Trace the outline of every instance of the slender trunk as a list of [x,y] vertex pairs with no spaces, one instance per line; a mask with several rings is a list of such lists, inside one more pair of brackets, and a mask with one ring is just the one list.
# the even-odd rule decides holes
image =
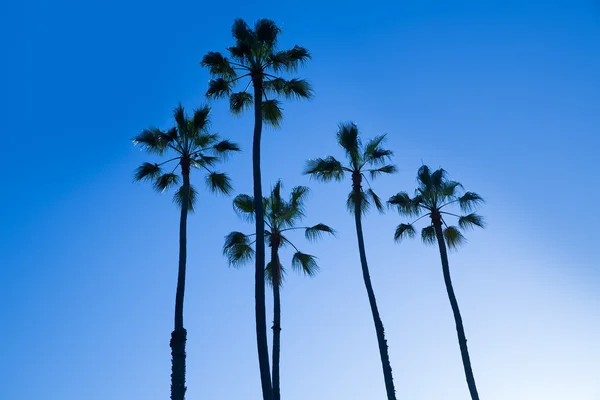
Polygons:
[[175,311],[174,330],[171,335],[171,339],[170,343],[172,359],[171,388],[171,400],[184,400],[186,389],[185,383],[186,367],[186,354],[185,350],[187,333],[183,326],[183,309],[185,285],[186,267],[187,217],[189,205],[190,180],[189,177],[189,160],[182,160],[183,190],[183,198],[181,210],[180,223],[179,262],[176,296]]
[[262,206],[262,193],[260,159],[260,145],[262,130],[262,77],[253,77],[255,118],[255,122],[253,140],[253,182],[254,206],[256,221],[256,244],[255,267],[255,308],[256,326],[257,346],[263,400],[273,400],[273,396],[270,373],[269,359],[266,326],[265,284],[264,279],[265,257],[264,226],[264,214]]
[[273,269],[273,290],[274,308],[273,331],[272,366],[273,400],[280,400],[280,344],[281,322],[280,295],[281,269],[278,253],[279,244],[271,246],[271,265]]
[[446,247],[442,230],[441,220],[433,214],[432,216],[433,222],[441,257],[445,285],[455,320],[457,334],[465,373],[468,386],[472,400],[479,400],[479,396],[477,390],[469,356],[467,345],[467,341],[458,304],[454,292],[451,280]]
[[362,229],[361,214],[361,207],[360,200],[355,201],[355,208],[354,212],[360,257],[364,281],[373,317],[378,343],[382,366],[387,396],[388,400],[395,400],[396,398],[391,367],[388,352],[388,347],[385,337],[383,324],[380,317],[372,285],[368,268]]

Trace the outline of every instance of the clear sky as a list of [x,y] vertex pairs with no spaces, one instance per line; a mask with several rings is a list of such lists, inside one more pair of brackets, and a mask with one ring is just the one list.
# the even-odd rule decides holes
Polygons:
[[[360,270],[353,220],[344,207],[350,182],[321,184],[300,175],[305,159],[331,154],[341,157],[334,135],[339,121],[356,121],[364,138],[387,132],[399,173],[376,181],[373,188],[385,199],[400,190],[414,190],[416,169],[423,163],[447,169],[451,177],[484,196],[488,229],[468,233],[469,243],[449,258],[480,395],[485,400],[600,400],[600,266],[598,260],[598,162],[600,115],[600,4],[596,1],[528,1],[266,2],[44,1],[4,1],[0,7],[0,79],[1,167],[4,172],[0,211],[0,399],[46,400],[167,399],[169,395],[170,354],[168,345],[172,326],[177,262],[178,212],[169,194],[155,194],[148,185],[132,183],[133,168],[149,158],[128,140],[147,126],[171,127],[172,110],[180,100],[189,110],[203,103],[209,75],[198,64],[207,51],[222,51],[231,44],[230,25],[237,16],[251,22],[266,16],[283,26],[282,46],[304,45],[315,59],[299,74],[313,83],[316,96],[311,102],[285,103],[285,120],[280,130],[267,129],[263,136],[263,183],[266,191],[280,177],[287,189],[299,184],[311,186],[306,222],[326,222],[339,232],[339,238],[301,247],[318,256],[322,270],[314,280],[290,275],[282,294],[282,392],[285,399],[383,399],[384,387],[375,334]],[[398,399],[466,399],[468,394],[437,250],[415,241],[395,245],[392,238],[395,225],[402,221],[395,213],[369,214],[363,225],[372,278],[387,336]],[[261,399],[254,331],[252,268],[230,269],[221,254],[223,238],[230,230],[251,230],[232,211],[230,198],[202,193],[197,212],[190,218],[188,272],[185,314],[188,337],[188,399]],[[244,151],[222,168],[232,175],[236,192],[251,193],[251,118],[229,116],[226,102],[214,103],[213,130],[239,143]]]

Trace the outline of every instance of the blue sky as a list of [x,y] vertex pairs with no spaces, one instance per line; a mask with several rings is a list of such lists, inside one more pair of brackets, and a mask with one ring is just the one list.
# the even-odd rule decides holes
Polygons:
[[[488,229],[468,233],[469,243],[449,258],[480,395],[487,400],[599,399],[600,270],[596,255],[598,217],[596,209],[600,113],[600,5],[593,1],[503,2],[444,1],[361,3],[335,2],[206,4],[202,2],[8,2],[0,8],[2,162],[5,183],[0,202],[0,308],[2,352],[0,398],[38,400],[168,399],[170,364],[168,341],[172,326],[177,259],[178,212],[169,194],[157,195],[148,185],[132,184],[133,168],[149,158],[128,140],[146,126],[171,127],[171,110],[180,102],[190,110],[203,103],[209,75],[198,65],[203,54],[229,46],[232,19],[272,18],[283,27],[282,46],[306,45],[314,60],[299,74],[312,82],[317,96],[310,102],[286,103],[283,129],[267,129],[263,136],[263,184],[266,190],[280,177],[288,190],[299,184],[311,186],[306,222],[325,222],[340,232],[337,239],[302,247],[318,256],[322,270],[314,280],[290,275],[282,294],[282,395],[287,399],[383,399],[384,388],[374,330],[360,270],[352,217],[344,210],[349,181],[325,185],[300,175],[305,159],[331,154],[342,157],[333,137],[340,121],[356,121],[364,138],[387,132],[399,173],[376,181],[373,188],[384,198],[415,187],[415,172],[422,163],[447,169],[451,177],[484,196]],[[437,251],[416,241],[395,245],[391,236],[401,219],[391,211],[384,215],[369,214],[364,223],[367,254],[389,345],[398,398],[464,400],[468,395]],[[260,389],[254,333],[252,268],[230,269],[221,254],[222,239],[229,231],[250,229],[232,211],[229,198],[202,193],[198,210],[190,219],[188,278],[185,314],[188,337],[188,398],[260,399]],[[250,155],[252,123],[250,116],[231,117],[225,101],[212,104],[214,131],[239,143],[244,150],[222,168],[231,174],[237,193],[251,193]]]

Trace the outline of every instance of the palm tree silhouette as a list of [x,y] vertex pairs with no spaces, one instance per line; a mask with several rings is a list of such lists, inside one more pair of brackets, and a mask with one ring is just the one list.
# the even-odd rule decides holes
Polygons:
[[[162,192],[172,187],[180,185],[181,178],[176,172],[179,166],[183,182],[175,194],[174,201],[181,207],[179,249],[179,262],[176,295],[174,329],[171,335],[170,347],[172,355],[171,400],[183,400],[185,396],[186,355],[185,350],[187,333],[183,325],[183,308],[186,270],[187,212],[193,212],[197,197],[197,192],[190,182],[191,168],[203,169],[206,173],[206,181],[211,191],[227,194],[233,191],[227,174],[215,172],[212,168],[216,163],[222,161],[231,151],[240,151],[237,145],[227,140],[220,140],[218,136],[208,132],[210,108],[205,106],[195,110],[193,117],[188,119],[180,103],[174,111],[175,127],[167,131],[162,131],[156,128],[145,129],[133,139],[134,144],[138,144],[149,153],[162,156],[167,153],[172,153],[173,157],[160,163],[145,162],[135,170],[134,181],[149,181],[157,191]],[[168,165],[175,165],[169,172],[164,172],[163,168]]]
[[[306,186],[295,186],[291,192],[289,202],[281,198],[281,181],[278,180],[269,197],[263,199],[263,206],[266,229],[265,234],[271,249],[271,258],[265,269],[265,277],[272,287],[273,291],[274,305],[272,370],[273,384],[273,395],[275,400],[280,400],[280,343],[281,321],[280,289],[285,271],[280,261],[279,250],[289,245],[295,250],[291,260],[292,269],[302,272],[308,276],[314,276],[318,271],[319,267],[314,256],[301,252],[298,248],[284,233],[299,230],[304,230],[306,239],[313,241],[321,238],[323,233],[335,234],[334,230],[321,223],[309,227],[297,225],[304,216],[304,201],[309,190]],[[255,253],[252,247],[256,241],[251,239],[255,234],[247,235],[241,232],[232,232],[226,237],[223,251],[231,265],[237,266],[250,260]],[[249,221],[253,221],[255,217],[254,200],[251,196],[241,194],[234,199],[234,208],[238,214]]]
[[[277,40],[281,30],[273,21],[266,19],[258,20],[252,30],[242,19],[235,19],[232,29],[235,45],[226,49],[230,52],[231,61],[218,52],[209,52],[202,59],[202,66],[207,67],[214,78],[210,82],[206,97],[211,98],[229,97],[230,109],[233,114],[238,114],[254,106],[253,163],[253,196],[255,200],[256,220],[255,294],[255,306],[257,345],[263,400],[273,400],[270,374],[266,328],[264,270],[265,264],[264,221],[261,203],[262,195],[260,149],[263,122],[278,127],[283,117],[281,103],[276,97],[293,98],[309,98],[313,95],[311,87],[307,81],[300,79],[285,79],[277,75],[284,71],[293,72],[311,58],[309,53],[304,47],[296,46],[288,50],[278,50]],[[244,90],[234,93],[233,88],[242,78],[250,78]],[[253,94],[248,93],[249,86],[253,86]]]
[[[430,217],[430,224],[422,229],[421,234],[422,241],[426,244],[432,245],[438,243],[441,258],[444,280],[454,317],[465,374],[472,400],[479,400],[478,394],[472,369],[462,320],[458,304],[451,281],[446,245],[451,248],[455,248],[464,242],[465,238],[460,231],[477,227],[483,228],[485,224],[482,217],[474,213],[459,215],[446,211],[447,207],[457,204],[463,212],[471,212],[484,200],[477,194],[472,192],[458,193],[462,186],[459,182],[448,180],[446,171],[442,169],[431,172],[428,166],[423,165],[418,171],[417,179],[418,187],[415,191],[415,195],[412,199],[406,192],[400,192],[389,199],[388,204],[396,207],[400,215],[420,217],[412,223],[398,225],[394,237],[397,242],[406,237],[414,237],[416,233],[413,223],[425,217]],[[448,216],[458,218],[458,226],[448,226],[445,220]]]
[[[304,173],[324,182],[335,180],[341,181],[346,173],[352,177],[352,188],[347,200],[347,209],[354,214],[362,272],[375,326],[388,400],[396,400],[391,366],[389,361],[388,348],[372,285],[368,267],[364,242],[361,217],[365,214],[370,205],[370,198],[378,210],[382,212],[384,208],[380,199],[372,189],[365,174],[369,173],[370,179],[375,179],[378,175],[394,173],[396,169],[394,165],[386,164],[393,154],[391,150],[381,148],[386,135],[377,136],[362,147],[357,126],[353,123],[340,124],[337,136],[338,144],[344,149],[349,162],[346,166],[332,156],[308,160]],[[369,189],[363,190],[362,186],[363,178],[369,185]]]

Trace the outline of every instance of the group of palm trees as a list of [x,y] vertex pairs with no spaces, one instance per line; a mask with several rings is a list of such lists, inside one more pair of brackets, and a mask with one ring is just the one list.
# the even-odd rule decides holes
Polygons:
[[[272,20],[260,19],[252,28],[241,19],[236,19],[231,30],[236,44],[228,48],[229,59],[218,52],[208,52],[200,63],[208,69],[212,77],[206,95],[208,99],[228,98],[231,112],[236,115],[248,109],[254,109],[253,155],[253,195],[239,194],[233,201],[234,210],[243,218],[256,225],[253,233],[232,232],[226,236],[223,251],[230,264],[236,266],[254,259],[255,271],[255,309],[257,345],[263,400],[280,400],[280,334],[281,328],[280,289],[285,271],[280,261],[279,249],[286,246],[293,248],[291,267],[310,276],[319,270],[315,257],[301,251],[288,237],[293,231],[302,230],[308,240],[318,239],[324,234],[335,235],[333,228],[321,223],[308,226],[301,225],[308,187],[294,186],[287,201],[282,195],[282,183],[278,180],[268,197],[263,196],[261,180],[261,136],[263,123],[278,127],[282,118],[281,99],[308,99],[313,93],[309,83],[302,79],[284,78],[281,73],[293,73],[312,57],[304,47],[296,46],[288,50],[279,50],[276,43],[281,30]],[[186,347],[187,333],[183,323],[183,309],[185,285],[187,216],[196,206],[197,192],[191,183],[190,174],[193,169],[203,170],[210,191],[230,194],[233,190],[229,177],[213,168],[233,153],[241,150],[236,144],[210,133],[208,129],[210,109],[207,105],[196,110],[190,117],[180,104],[174,111],[175,126],[167,131],[154,128],[143,130],[133,141],[152,154],[161,155],[170,154],[167,160],[153,163],[146,162],[135,170],[134,181],[150,181],[154,188],[161,192],[173,187],[177,188],[174,198],[181,210],[180,222],[179,263],[176,293],[174,327],[170,343],[172,357],[171,400],[184,400],[186,389]],[[418,186],[412,198],[404,191],[393,196],[386,202],[403,216],[416,218],[415,222],[425,218],[428,223],[421,231],[421,238],[425,244],[438,244],[446,287],[454,316],[466,379],[472,400],[479,399],[471,367],[462,320],[450,277],[446,245],[453,249],[465,240],[460,230],[484,226],[483,218],[472,212],[483,200],[474,192],[464,192],[460,183],[449,180],[443,168],[433,171],[423,164],[417,172]],[[392,151],[383,147],[385,135],[378,136],[363,144],[357,127],[353,122],[339,125],[337,141],[347,155],[347,162],[343,163],[330,156],[307,161],[304,173],[319,181],[342,180],[347,174],[353,180],[346,205],[354,217],[363,277],[374,321],[388,400],[396,399],[388,348],[369,272],[362,230],[362,217],[372,204],[381,212],[385,209],[384,203],[371,187],[370,181],[382,174],[392,174],[397,170],[390,162]],[[267,338],[265,294],[265,281],[273,289],[273,318],[272,371],[270,365]],[[417,234],[413,223],[400,223],[393,238],[397,241]],[[467,214],[456,214],[446,210],[454,204]],[[448,225],[446,220],[451,217],[459,218],[457,226]],[[265,245],[270,246],[270,260],[266,262]],[[234,92],[234,87],[241,82],[243,91]]]

